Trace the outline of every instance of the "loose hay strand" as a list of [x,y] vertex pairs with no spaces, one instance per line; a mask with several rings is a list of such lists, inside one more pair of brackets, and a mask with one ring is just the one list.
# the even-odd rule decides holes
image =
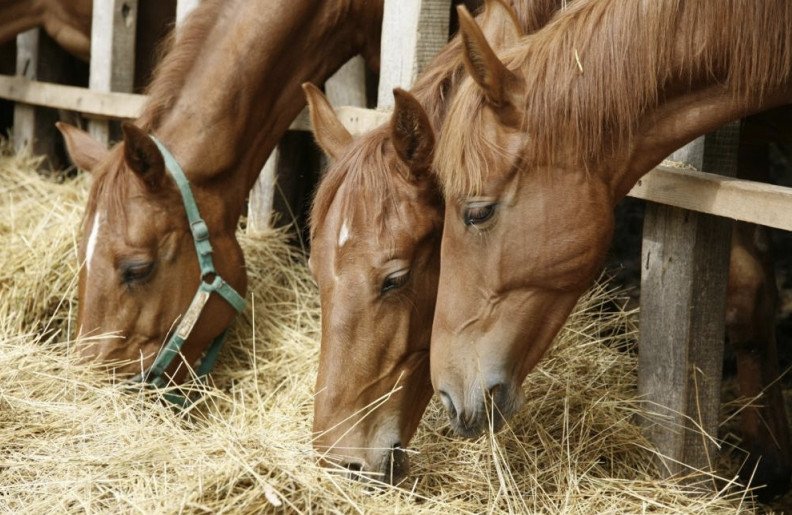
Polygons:
[[401,487],[371,488],[344,478],[336,470],[321,468],[312,447],[311,421],[320,327],[318,295],[303,260],[281,231],[253,237],[240,233],[250,280],[250,307],[237,321],[208,384],[193,383],[188,387],[203,397],[191,411],[177,411],[157,399],[160,393],[145,391],[129,392],[101,367],[80,365],[72,354],[78,231],[88,183],[83,177],[57,185],[35,175],[36,159],[12,155],[5,142],[0,153],[0,261],[0,510],[16,512],[111,513],[265,513],[284,510],[298,512],[513,513],[517,512],[614,513],[654,511],[672,513],[736,513],[754,509],[733,479],[714,493],[701,475],[695,481],[658,480],[650,446],[634,421],[641,411],[636,398],[636,358],[629,350],[637,335],[635,312],[603,309],[617,294],[605,284],[598,284],[582,300],[551,351],[525,383],[525,405],[506,431],[469,442],[451,436],[440,403],[432,402],[413,442],[412,477]]

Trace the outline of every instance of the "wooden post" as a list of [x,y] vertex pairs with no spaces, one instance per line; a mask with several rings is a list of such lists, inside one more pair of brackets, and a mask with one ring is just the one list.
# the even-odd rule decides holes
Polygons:
[[333,106],[347,106],[366,107],[367,103],[365,79],[366,71],[365,60],[359,55],[352,58],[331,77],[325,82],[325,94]]
[[183,22],[189,14],[193,10],[200,4],[201,0],[177,0],[176,9],[176,22],[177,26],[182,24]]
[[277,145],[270,155],[249,194],[247,228],[248,234],[254,234],[264,232],[271,227],[273,212],[273,203],[275,195],[277,173],[279,160],[279,149]]
[[[14,136],[15,148],[17,152],[24,148],[30,148],[34,154],[48,156],[49,163],[42,163],[42,167],[54,169],[62,165],[57,158],[57,150],[60,137],[54,129],[54,124],[59,118],[56,110],[35,107],[16,102],[14,109]],[[28,79],[54,82],[62,78],[66,53],[41,29],[36,27],[17,36],[17,52],[16,73]]]
[[392,90],[396,87],[409,88],[419,73],[448,41],[451,0],[385,0],[381,47],[381,68],[377,104],[379,108],[392,108],[394,104]]
[[[723,353],[725,305],[729,261],[731,222],[722,218],[647,202],[643,233],[639,365],[639,394],[647,405],[646,432],[660,454],[662,467],[669,475],[690,471],[686,466],[701,470],[711,470],[715,460]],[[671,156],[672,160],[681,160],[699,169],[736,176],[739,123],[735,123],[693,142]]]
[[[135,65],[135,40],[138,4],[138,0],[103,0],[94,2],[93,10],[91,40],[91,55],[89,85],[90,89],[101,91],[132,92],[134,87]],[[94,120],[89,125],[89,130],[95,138],[107,144],[110,144],[110,131],[108,121]]]

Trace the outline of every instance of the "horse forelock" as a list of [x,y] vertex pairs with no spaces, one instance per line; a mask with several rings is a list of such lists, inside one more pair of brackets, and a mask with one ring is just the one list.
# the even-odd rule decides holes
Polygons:
[[88,198],[83,220],[84,225],[98,213],[100,204],[104,217],[108,220],[113,220],[113,223],[126,224],[126,206],[129,195],[129,183],[125,176],[125,165],[121,143],[109,152],[105,165],[100,167],[93,179]]
[[[329,167],[317,189],[310,218],[311,238],[316,237],[318,232],[327,225],[332,205],[336,202],[341,202],[340,216],[348,223],[352,234],[356,233],[354,226],[362,221],[368,225],[375,224],[381,236],[390,233],[387,215],[397,208],[396,204],[400,193],[408,184],[403,175],[406,171],[406,167],[398,161],[390,145],[389,126],[384,125],[355,140],[343,155]],[[394,163],[405,170],[393,170]]]
[[[667,84],[689,88],[703,82],[724,84],[738,98],[760,95],[784,84],[792,77],[792,33],[786,24],[792,17],[792,3],[781,0],[758,2],[735,0],[712,2],[598,0],[577,2],[557,15],[548,26],[498,55],[506,66],[518,75],[523,88],[516,107],[522,110],[522,129],[529,137],[523,150],[534,161],[552,164],[562,155],[575,157],[584,167],[600,165],[615,150],[623,147],[634,135],[642,116],[679,91],[667,91]],[[491,153],[500,151],[484,131],[482,114],[486,108],[482,90],[467,76],[452,101],[435,160],[437,175],[447,197],[475,194],[491,173]]]

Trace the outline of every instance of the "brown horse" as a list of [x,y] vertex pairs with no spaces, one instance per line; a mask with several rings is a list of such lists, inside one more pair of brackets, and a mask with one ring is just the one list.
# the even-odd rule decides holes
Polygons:
[[440,280],[431,347],[432,382],[448,411],[453,428],[462,435],[476,435],[489,426],[487,406],[493,409],[496,427],[519,406],[521,383],[545,352],[577,300],[599,271],[613,231],[613,207],[645,173],[678,147],[728,121],[792,101],[792,30],[792,5],[782,1],[750,2],[627,2],[606,0],[578,3],[543,30],[497,57],[469,15],[461,14],[467,68],[472,78],[460,86],[437,146],[434,164],[446,198]]
[[[354,54],[362,52],[372,63],[377,61],[383,3],[364,0],[329,2],[321,0],[210,0],[203,2],[179,30],[150,87],[150,99],[140,119],[124,127],[125,139],[109,151],[74,127],[61,126],[71,156],[77,165],[95,174],[85,215],[79,255],[84,265],[80,271],[78,325],[82,354],[106,361],[132,360],[140,363],[121,367],[120,373],[133,373],[149,366],[175,324],[186,311],[200,282],[198,258],[179,192],[165,170],[162,154],[149,135],[155,135],[174,156],[188,177],[198,207],[206,222],[217,272],[235,289],[244,294],[246,283],[244,261],[235,234],[246,197],[268,155],[305,103],[300,84],[306,80],[323,81]],[[212,295],[181,351],[187,363],[193,363],[212,340],[228,326],[235,311],[218,296]],[[186,366],[167,370],[174,379],[182,379]]]
[[[316,88],[306,87],[316,139],[334,162],[318,187],[312,215],[310,266],[319,286],[322,306],[322,342],[314,418],[315,448],[357,473],[364,472],[394,483],[408,472],[407,454],[402,451],[412,437],[431,395],[428,365],[429,340],[439,272],[439,245],[443,214],[442,199],[429,171],[433,148],[433,134],[443,123],[447,103],[463,73],[461,40],[457,37],[437,56],[417,82],[412,95],[396,89],[396,106],[391,122],[354,141],[338,120],[326,100]],[[490,39],[504,45],[515,40],[521,31],[533,31],[545,24],[563,0],[516,0],[511,2],[514,12],[500,1],[490,0],[480,19]]]
[[9,41],[22,32],[41,25],[49,35],[60,45],[69,52],[78,57],[87,61],[90,55],[90,45],[92,14],[92,0],[0,0],[0,44]]

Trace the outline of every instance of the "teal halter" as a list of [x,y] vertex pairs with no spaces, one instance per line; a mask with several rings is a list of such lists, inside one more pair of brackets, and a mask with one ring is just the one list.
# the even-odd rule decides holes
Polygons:
[[[216,272],[212,258],[213,249],[210,242],[208,226],[201,216],[190,187],[189,181],[172,153],[155,136],[150,136],[159,149],[164,159],[165,166],[175,182],[180,192],[191,231],[200,267],[201,279],[199,287],[189,307],[168,341],[160,350],[150,368],[146,371],[133,377],[130,381],[148,384],[158,389],[166,385],[165,372],[179,353],[183,345],[188,338],[203,309],[212,293],[217,293],[239,313],[245,309],[246,300]],[[224,343],[228,328],[212,341],[202,361],[195,371],[199,378],[210,372]],[[186,406],[190,402],[181,395],[169,394],[165,397],[175,404]]]

